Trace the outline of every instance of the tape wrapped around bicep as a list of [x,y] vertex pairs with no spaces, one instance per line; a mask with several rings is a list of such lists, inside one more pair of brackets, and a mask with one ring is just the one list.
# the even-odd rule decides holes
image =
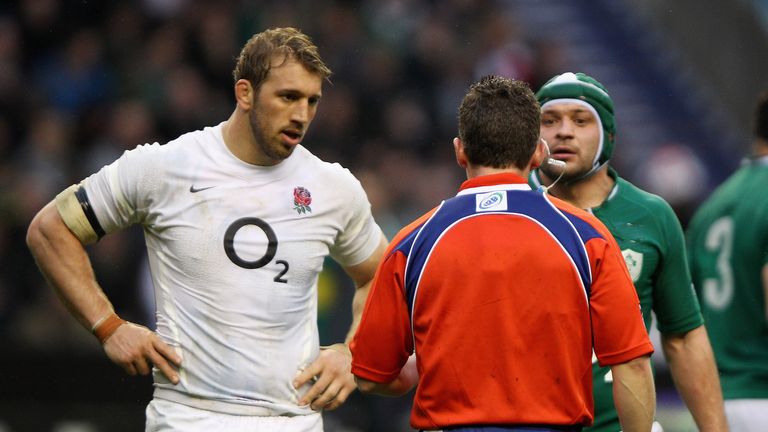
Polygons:
[[91,223],[83,208],[83,206],[76,194],[82,185],[72,185],[57,195],[55,199],[56,207],[64,223],[70,230],[80,241],[84,245],[90,244],[96,242],[100,237]]

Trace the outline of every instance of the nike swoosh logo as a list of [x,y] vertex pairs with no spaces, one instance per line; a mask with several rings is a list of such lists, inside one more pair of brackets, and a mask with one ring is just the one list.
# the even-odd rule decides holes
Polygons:
[[189,192],[194,193],[200,192],[209,189],[216,187],[214,186],[205,187],[199,188],[195,188],[194,185],[191,185],[189,191]]

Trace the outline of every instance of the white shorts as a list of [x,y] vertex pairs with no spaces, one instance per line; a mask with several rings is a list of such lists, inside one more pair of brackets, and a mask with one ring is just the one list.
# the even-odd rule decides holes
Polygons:
[[153,399],[146,408],[146,432],[210,432],[215,431],[248,432],[323,432],[323,424],[321,414],[317,413],[308,415],[290,416],[244,416],[228,414],[204,410],[178,403],[161,399]]
[[730,399],[724,401],[726,416],[731,431],[736,432],[765,432],[768,428],[768,399]]

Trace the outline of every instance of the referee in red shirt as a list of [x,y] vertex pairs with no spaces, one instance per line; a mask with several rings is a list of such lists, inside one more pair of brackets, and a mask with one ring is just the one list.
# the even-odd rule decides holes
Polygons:
[[490,76],[471,86],[459,108],[459,137],[453,141],[457,162],[468,174],[457,195],[446,200],[399,232],[390,244],[373,283],[352,347],[352,371],[362,392],[401,395],[417,385],[410,425],[420,430],[483,431],[578,431],[593,420],[591,360],[594,352],[600,364],[612,367],[614,396],[624,432],[650,430],[655,409],[655,393],[648,359],[653,350],[644,327],[638,299],[618,246],[606,227],[590,214],[528,186],[526,179],[531,168],[547,162],[546,143],[539,139],[540,108],[526,83]]

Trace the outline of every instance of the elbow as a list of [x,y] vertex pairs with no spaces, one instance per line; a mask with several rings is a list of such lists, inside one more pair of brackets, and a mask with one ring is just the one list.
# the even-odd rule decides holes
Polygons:
[[44,242],[45,237],[44,233],[41,213],[38,213],[33,219],[29,226],[27,230],[26,237],[26,244],[30,251],[34,254],[41,246]]
[[662,349],[668,362],[672,362],[681,356],[684,356],[691,352],[711,351],[709,340],[704,325],[680,334],[662,334],[661,339]]
[[652,377],[652,374],[650,364],[650,355],[644,355],[623,363],[610,366],[614,376],[614,382],[619,381],[618,377],[623,376],[626,374],[636,377]]
[[650,373],[651,369],[650,368],[650,364],[651,354],[647,354],[636,358],[629,361],[624,364],[637,371],[646,372]]
[[54,204],[51,202],[38,212],[31,221],[26,234],[26,244],[33,256],[37,259],[39,254],[43,252],[53,244],[57,233],[58,226],[57,224],[59,216]]
[[375,393],[378,387],[377,383],[360,378],[355,375],[355,380],[358,390],[362,393],[368,394]]

